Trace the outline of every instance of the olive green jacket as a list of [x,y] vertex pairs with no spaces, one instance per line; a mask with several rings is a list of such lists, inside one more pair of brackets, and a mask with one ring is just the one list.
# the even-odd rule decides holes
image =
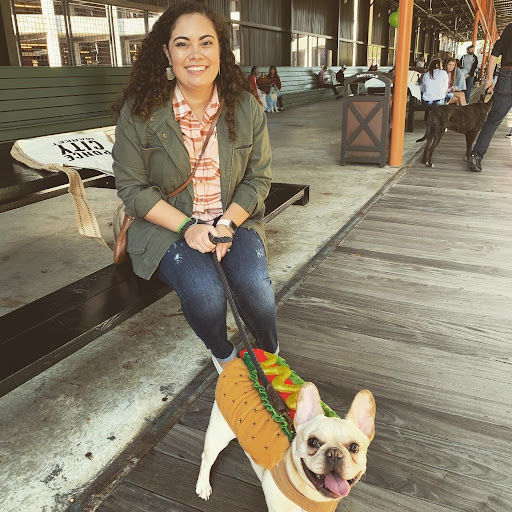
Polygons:
[[[135,274],[148,280],[156,269],[168,248],[179,238],[178,234],[143,219],[161,198],[188,216],[192,215],[194,191],[192,182],[181,192],[169,199],[167,195],[184,184],[192,171],[189,155],[184,144],[180,127],[174,116],[171,99],[167,103],[156,108],[147,120],[132,116],[129,103],[125,103],[117,121],[115,142],[113,150],[113,165],[118,193],[124,204],[126,214],[136,218],[128,231],[128,249]],[[264,112],[250,93],[245,93],[236,108],[236,141],[230,141],[224,110],[217,123],[217,132],[220,163],[221,199],[224,212],[233,201],[249,213],[249,217],[242,226],[256,231],[264,242],[264,202],[271,186],[271,151]]]

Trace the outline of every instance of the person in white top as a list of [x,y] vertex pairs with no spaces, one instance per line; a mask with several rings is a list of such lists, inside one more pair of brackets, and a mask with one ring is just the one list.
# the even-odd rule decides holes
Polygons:
[[433,59],[430,63],[427,72],[423,75],[421,88],[422,102],[429,105],[444,105],[450,102],[454,96],[452,92],[448,93],[449,83],[448,73],[442,69],[442,65],[440,59]]

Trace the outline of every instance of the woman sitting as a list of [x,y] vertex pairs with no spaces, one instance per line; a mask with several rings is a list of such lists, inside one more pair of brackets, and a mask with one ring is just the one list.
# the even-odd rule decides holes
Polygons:
[[263,91],[268,95],[270,91],[270,85],[275,85],[277,89],[277,95],[278,97],[277,102],[279,110],[284,110],[282,99],[281,87],[282,87],[280,78],[277,72],[276,66],[272,64],[269,68],[269,72],[265,77],[267,80],[269,85],[266,86],[267,90],[262,87]]
[[443,105],[447,104],[452,100],[454,96],[453,92],[448,92],[448,74],[442,68],[442,64],[440,59],[433,59],[430,63],[427,72],[423,75],[421,87],[422,101],[424,104],[431,105]]
[[258,88],[257,81],[259,77],[259,68],[256,66],[252,66],[250,74],[248,76],[250,87],[250,91],[254,96],[260,105],[265,111],[266,107],[266,101],[263,105],[262,98],[262,91]]
[[[278,351],[275,299],[267,268],[263,216],[271,182],[271,151],[265,115],[247,89],[247,79],[235,63],[225,19],[200,2],[174,4],[162,14],[142,44],[127,87],[113,108],[117,115],[116,138],[112,154],[118,195],[124,201],[126,214],[136,218],[128,231],[128,249],[135,274],[148,280],[153,274],[174,289],[180,299],[184,318],[210,351],[218,372],[236,355],[236,350],[228,340],[226,322],[227,304],[223,286],[213,260],[217,258],[221,263],[242,317],[259,347],[274,354]],[[169,329],[169,322],[163,317],[159,329]],[[187,363],[187,352],[177,355]],[[183,352],[190,348],[183,342]]]
[[449,84],[448,92],[454,92],[454,99],[449,103],[454,103],[457,99],[456,103],[462,106],[466,106],[467,104],[465,95],[466,85],[464,73],[457,65],[456,60],[452,57],[445,59],[443,66],[448,75],[448,86]]

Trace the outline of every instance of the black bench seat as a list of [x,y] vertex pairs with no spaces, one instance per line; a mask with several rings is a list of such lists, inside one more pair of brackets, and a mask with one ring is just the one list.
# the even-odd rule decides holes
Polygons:
[[[130,263],[120,266],[110,265],[31,303],[0,317],[0,396],[4,395],[81,348],[172,291],[171,289],[156,278],[146,281],[134,275]],[[265,204],[266,208],[265,223],[270,221],[290,204],[305,205],[309,202],[309,186],[278,183],[273,183]]]

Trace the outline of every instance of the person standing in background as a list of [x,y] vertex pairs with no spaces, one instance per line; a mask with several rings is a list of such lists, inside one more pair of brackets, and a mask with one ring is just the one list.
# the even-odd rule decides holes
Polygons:
[[466,89],[465,93],[466,103],[469,104],[470,102],[471,93],[474,80],[475,71],[476,71],[478,63],[478,59],[474,53],[475,49],[473,45],[467,46],[467,52],[461,59],[461,65],[464,72],[466,83]]
[[[494,90],[494,98],[491,110],[482,128],[467,164],[468,168],[474,172],[482,172],[482,167],[481,162],[489,146],[491,140],[496,130],[512,107],[512,22],[505,29],[499,39],[495,43],[488,63],[486,77],[485,90],[489,92]],[[493,78],[495,68],[497,64],[497,60],[500,55],[502,56],[502,62],[497,81],[495,86]]]

